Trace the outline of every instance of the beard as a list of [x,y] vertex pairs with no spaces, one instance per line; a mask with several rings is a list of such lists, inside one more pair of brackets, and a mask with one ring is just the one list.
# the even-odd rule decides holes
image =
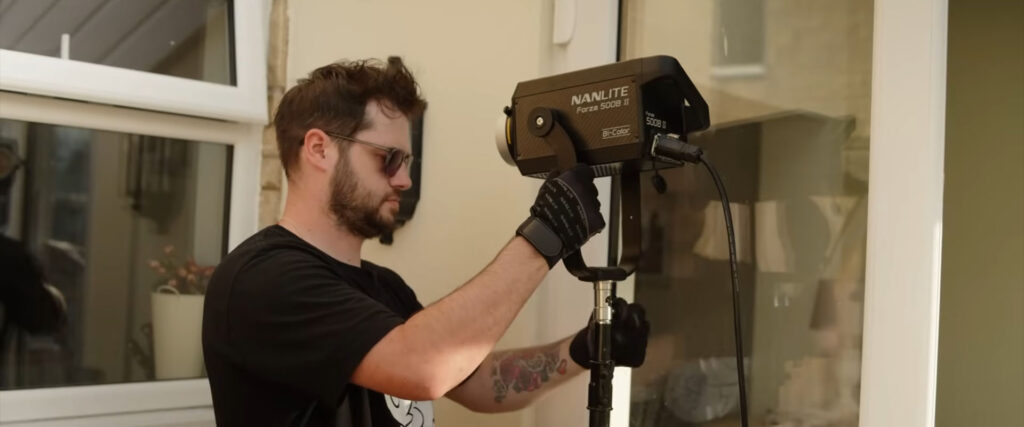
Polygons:
[[380,207],[388,197],[375,197],[369,192],[359,186],[355,175],[348,164],[348,157],[341,159],[332,174],[329,190],[330,194],[329,209],[334,215],[338,225],[365,239],[370,239],[395,230],[397,225],[393,215],[389,217],[382,214]]

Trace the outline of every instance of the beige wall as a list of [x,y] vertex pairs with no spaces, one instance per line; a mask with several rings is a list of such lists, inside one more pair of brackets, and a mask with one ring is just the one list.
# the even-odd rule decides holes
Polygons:
[[944,217],[936,422],[936,426],[1024,426],[1024,283],[1024,3],[1019,1],[987,0],[974,1],[952,0],[949,11]]
[[[449,293],[481,270],[513,235],[515,229],[525,217],[538,185],[536,181],[521,178],[515,169],[503,163],[496,152],[494,138],[497,117],[508,103],[517,82],[536,77],[544,70],[540,59],[551,33],[541,22],[549,21],[551,2],[538,0],[523,2],[481,2],[457,1],[411,2],[388,1],[302,1],[290,1],[288,76],[289,85],[316,67],[343,58],[402,56],[419,81],[429,105],[425,115],[421,198],[413,219],[395,234],[394,246],[387,247],[371,241],[365,247],[363,257],[394,269],[415,289],[421,301],[427,304]],[[436,404],[436,418],[441,425],[467,425],[514,426],[533,425],[532,409],[504,415],[476,415],[442,398]],[[534,345],[536,301],[530,302],[502,340],[498,347]]]

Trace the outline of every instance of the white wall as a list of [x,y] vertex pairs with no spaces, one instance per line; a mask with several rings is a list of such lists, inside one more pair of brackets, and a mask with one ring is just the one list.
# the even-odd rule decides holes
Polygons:
[[[436,1],[431,2],[302,0],[290,2],[288,78],[292,83],[313,69],[335,60],[401,55],[418,80],[429,105],[425,115],[421,198],[413,219],[396,233],[393,247],[368,243],[363,257],[394,269],[414,288],[425,305],[447,294],[481,270],[513,235],[516,228],[526,216],[540,182],[520,177],[516,169],[505,164],[496,153],[494,140],[496,119],[510,99],[517,82],[538,77],[545,68],[542,58],[550,39],[550,29],[543,24],[550,20],[551,2],[538,0],[509,2]],[[436,418],[441,425],[533,426],[533,409],[500,415],[476,415],[443,398],[436,403]],[[537,298],[533,298],[499,344],[501,348],[536,344]]]

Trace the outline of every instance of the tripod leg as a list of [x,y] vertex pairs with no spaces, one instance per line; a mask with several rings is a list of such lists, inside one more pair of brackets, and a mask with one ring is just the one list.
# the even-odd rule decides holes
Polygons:
[[595,334],[594,341],[597,359],[592,361],[588,401],[588,408],[590,412],[590,427],[609,427],[612,396],[612,379],[614,371],[614,362],[611,356],[611,334],[612,308],[610,304],[612,299],[613,282],[609,281],[594,282],[595,309],[594,316],[596,325],[593,330]]

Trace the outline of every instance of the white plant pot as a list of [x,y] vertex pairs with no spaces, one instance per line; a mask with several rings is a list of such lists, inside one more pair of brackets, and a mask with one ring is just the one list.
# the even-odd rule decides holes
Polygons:
[[156,379],[194,378],[202,376],[203,362],[201,339],[204,295],[179,295],[176,290],[167,286],[161,286],[151,296],[151,302],[155,372]]

